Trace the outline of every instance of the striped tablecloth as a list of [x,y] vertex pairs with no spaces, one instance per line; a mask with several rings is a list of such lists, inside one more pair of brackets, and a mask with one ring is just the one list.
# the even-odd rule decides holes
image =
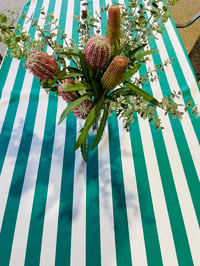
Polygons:
[[[80,152],[74,153],[73,147],[77,132],[81,127],[72,114],[60,126],[56,123],[66,103],[52,94],[48,95],[40,89],[38,80],[25,70],[23,62],[7,57],[3,62],[0,72],[0,266],[21,266],[54,265],[93,266],[102,265],[107,266],[150,265],[155,266],[200,265],[200,150],[199,146],[200,134],[200,122],[187,113],[181,123],[159,112],[165,129],[160,132],[147,122],[138,118],[128,133],[122,128],[122,122],[117,120],[115,116],[109,118],[103,138],[97,149],[90,153],[87,164],[83,162]],[[192,97],[196,103],[200,103],[199,89],[185,51],[172,21],[166,23],[166,30],[161,38],[152,43],[153,47],[159,49],[159,53],[154,55],[148,65],[158,64],[169,58],[174,58],[174,63],[167,67],[160,80],[149,85],[146,89],[158,97],[170,95],[171,91],[182,90],[185,102]],[[41,25],[45,22],[40,19],[40,7],[45,6],[48,13],[54,12],[62,28],[66,29],[68,37],[77,40],[77,24],[73,23],[73,14],[80,14],[80,0],[31,0],[23,7],[29,17],[38,18]],[[112,2],[110,0],[90,0],[90,9],[94,11]],[[19,21],[34,37],[36,28],[30,27],[30,22]],[[102,31],[105,35],[106,16],[102,21]],[[93,136],[89,136],[89,143],[93,140]]]

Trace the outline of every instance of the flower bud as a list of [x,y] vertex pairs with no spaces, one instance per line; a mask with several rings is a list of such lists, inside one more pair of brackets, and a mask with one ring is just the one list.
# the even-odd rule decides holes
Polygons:
[[100,69],[104,67],[107,64],[110,57],[111,49],[110,41],[105,37],[103,36],[92,36],[88,41],[85,48],[85,57],[86,63],[93,67],[96,67]]
[[71,85],[75,84],[75,80],[71,79],[66,79],[61,81],[59,81],[61,82],[57,84],[57,91],[60,96],[68,103],[73,101],[74,100],[79,97],[79,94],[76,92],[64,92],[64,89],[68,87],[70,85]]
[[86,119],[92,109],[94,105],[92,101],[93,100],[88,99],[84,101],[73,109],[73,112],[74,114],[77,118]]
[[120,42],[120,10],[119,6],[111,6],[108,11],[108,19],[107,24],[106,37],[111,41],[111,45],[114,45],[116,47]]
[[109,91],[115,88],[119,83],[123,75],[126,71],[127,66],[128,64],[128,60],[126,57],[120,56],[116,56],[110,64],[107,69],[103,75],[101,79],[102,86],[108,91]]
[[56,59],[49,55],[41,51],[34,51],[32,52],[31,52],[27,59],[26,64],[26,68],[29,69],[32,74],[37,77],[41,80],[48,80],[49,78],[53,78],[57,73],[59,69],[59,67],[56,61]]

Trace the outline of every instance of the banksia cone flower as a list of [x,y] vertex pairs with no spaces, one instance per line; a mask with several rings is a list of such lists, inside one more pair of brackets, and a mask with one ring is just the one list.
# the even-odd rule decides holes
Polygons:
[[55,59],[51,56],[41,51],[35,51],[31,52],[27,59],[26,64],[26,68],[29,69],[32,74],[37,77],[41,80],[48,80],[49,78],[53,78],[57,73],[59,69],[59,67]]
[[116,49],[117,44],[121,43],[120,42],[120,10],[119,6],[111,6],[108,11],[108,17],[107,26],[106,37],[110,39],[111,43],[111,45],[114,45]]
[[100,69],[104,67],[107,64],[110,57],[111,49],[110,41],[105,37],[103,36],[92,36],[88,41],[85,48],[85,57],[86,63],[93,67],[96,67]]
[[84,101],[80,104],[74,108],[73,113],[74,113],[76,117],[83,119],[86,119],[93,107],[93,103],[92,100],[88,99]]
[[75,80],[71,79],[66,79],[62,81],[57,85],[57,91],[60,96],[67,102],[71,102],[77,98],[78,98],[79,94],[76,92],[64,92],[64,90],[67,86],[75,84]]
[[128,64],[128,60],[126,57],[120,56],[116,56],[106,70],[101,79],[102,86],[108,91],[109,91],[115,88],[119,83],[122,77],[126,70]]

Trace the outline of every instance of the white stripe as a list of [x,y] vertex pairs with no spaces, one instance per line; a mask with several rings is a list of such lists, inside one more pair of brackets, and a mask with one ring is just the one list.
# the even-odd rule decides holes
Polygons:
[[[79,148],[75,155],[75,168],[74,179],[73,202],[72,224],[71,241],[71,261],[70,265],[74,266],[79,265],[85,266],[86,260],[86,256],[85,258],[86,248],[86,191],[86,165],[82,158]],[[74,1],[68,1],[68,8],[66,26],[72,28],[73,15],[74,9]],[[77,136],[82,126],[84,121],[77,120]],[[67,35],[71,39],[72,33]]]
[[99,156],[99,166],[98,164],[99,172],[99,194],[100,216],[100,229],[101,251],[101,262],[102,266],[116,266],[116,259],[115,236],[114,226],[113,209],[112,196],[111,179],[110,162],[109,151],[108,128],[106,124],[104,133],[100,143],[98,147]]
[[180,64],[181,69],[184,75],[189,88],[191,92],[192,97],[194,98],[194,102],[198,104],[198,106],[200,102],[200,98],[199,87],[196,81],[190,66],[188,63],[187,59],[184,52],[179,40],[170,20],[169,19],[165,26],[168,33],[169,38],[172,44],[176,54],[178,60]]
[[[71,241],[71,261],[70,265],[75,266],[79,265],[84,266],[86,261],[85,255],[86,251],[86,164],[83,159],[80,150],[77,150],[75,156],[75,168],[74,179],[73,202],[72,224]],[[77,120],[77,135],[82,127],[80,125],[82,121]]]
[[145,245],[143,231],[141,216],[137,186],[135,172],[133,160],[133,156],[131,147],[130,134],[124,129],[121,121],[119,121],[120,135],[120,141],[121,153],[123,172],[124,180],[124,184],[126,199],[126,205],[128,221],[130,243],[132,259],[132,264],[137,266],[138,265],[142,266],[147,265],[147,261]]
[[[163,131],[163,135],[167,151],[172,172],[176,188],[181,209],[189,243],[194,264],[195,265],[200,265],[200,232],[198,223],[190,193],[187,183],[183,168],[174,137],[171,126],[167,118],[165,121],[165,128]],[[164,121],[164,115],[159,111],[159,115]]]
[[[6,81],[3,88],[2,89],[2,94],[0,100],[0,133],[1,133],[5,118],[9,104],[10,95],[13,89],[13,87],[16,81],[16,77],[18,70],[20,62],[20,61],[16,59],[12,59],[11,64],[9,68],[9,71],[7,75]],[[30,20],[26,18],[24,24],[24,30],[27,31],[28,31],[31,26],[31,22]],[[34,4],[34,6],[30,6],[28,11],[27,13],[27,17],[31,17],[32,13],[34,12],[35,6]]]
[[38,108],[35,122],[33,139],[32,140],[30,152],[27,165],[21,197],[19,206],[18,213],[15,230],[13,241],[12,252],[11,254],[10,265],[17,266],[24,265],[25,256],[30,222],[35,189],[39,164],[42,145],[44,133],[45,124],[47,108],[48,104],[48,99],[47,94],[41,91],[38,104]]
[[[200,250],[200,232],[196,215],[190,193],[187,183],[177,146],[174,135],[171,126],[168,116],[164,116],[163,111],[158,109],[157,111],[159,116],[163,122],[164,128],[166,128],[162,131],[169,159],[170,164],[172,171],[181,209],[190,246],[193,259],[195,265],[199,265],[200,261],[200,256],[199,258]],[[154,97],[156,93],[156,95],[159,99],[163,97],[161,88],[158,82],[154,82],[151,86],[155,89],[153,89]],[[173,85],[171,80],[172,76],[169,76],[168,79],[170,85],[173,89]],[[147,67],[152,64],[152,61],[147,63]],[[160,51],[160,56],[164,52],[162,48]]]
[[[46,207],[44,221],[42,240],[40,259],[40,265],[48,266],[55,265],[56,246],[57,238],[58,217],[59,213],[59,207],[61,184],[64,152],[65,140],[65,136],[66,124],[63,122],[61,126],[56,125],[54,143],[52,154],[51,166],[49,178]],[[66,107],[66,103],[63,99],[59,99],[57,109],[57,117],[56,121],[58,121],[60,116],[61,111]],[[54,10],[54,14],[55,18],[59,18],[61,10],[62,1],[57,0],[55,4],[56,9]],[[49,248],[51,251],[53,252],[49,252]]]
[[[54,145],[52,154],[51,167],[49,179],[47,199],[45,215],[44,222],[42,242],[40,261],[40,265],[48,266],[55,265],[55,258],[57,235],[58,217],[59,211],[60,191],[61,187],[61,183],[63,164],[65,137],[66,124],[62,122],[62,124],[56,127]],[[64,101],[61,98],[58,105],[58,110],[64,109],[65,105]],[[60,116],[58,111],[57,119]],[[51,252],[48,251],[51,250]]]
[[28,105],[29,99],[29,93],[31,88],[32,78],[33,80],[32,75],[27,74],[25,77],[22,88],[22,90],[26,90],[27,94],[24,98],[24,94],[20,94],[20,103],[17,111],[15,120],[10,138],[10,140],[6,154],[4,163],[2,168],[0,182],[0,199],[1,203],[0,214],[0,230],[1,228],[4,214],[5,210],[11,182],[17,156],[19,147],[19,145],[22,135],[24,124],[24,119]]
[[[182,125],[184,132],[185,138],[186,136],[187,141],[195,167],[200,182],[200,148],[198,140],[195,133],[190,119],[188,113],[185,113],[182,121]],[[169,84],[171,91],[176,90],[174,91],[179,91],[181,88],[179,86],[174,72],[172,66],[168,66],[165,71]],[[166,48],[162,39],[160,38],[156,41],[158,49],[160,53],[160,56],[163,63],[167,58],[169,58]],[[194,78],[192,73],[190,70],[191,79],[193,79]],[[179,100],[181,104],[184,104],[183,100]],[[185,63],[185,67],[188,66],[187,60]],[[195,123],[199,123],[199,121],[197,120],[193,122]],[[182,49],[180,48],[179,52],[181,53]],[[200,93],[198,93],[195,97],[200,95]],[[180,65],[184,64],[183,63],[182,61]],[[188,78],[189,80],[189,75]]]
[[[0,190],[3,189],[3,191],[0,196],[2,201],[3,206],[0,209],[0,227],[1,229],[2,223],[3,217],[5,209],[10,186],[16,160],[18,151],[20,145],[20,141],[22,136],[23,128],[25,120],[26,112],[28,107],[29,99],[29,91],[30,93],[33,78],[32,74],[27,73],[26,71],[20,95],[19,103],[12,131],[10,140],[5,158],[4,164],[2,169],[0,181]],[[29,12],[28,13],[32,14],[33,10],[31,7]],[[17,147],[14,150],[13,147]]]
[[[66,30],[65,33],[67,33],[67,40],[70,40],[72,37],[73,21],[75,20],[73,19],[74,13],[74,0],[69,0],[71,1],[68,1],[67,13],[66,18],[66,28],[65,26]],[[68,29],[71,29],[69,32]]]
[[146,165],[148,176],[149,182],[155,217],[160,245],[161,253],[164,266],[165,265],[178,265],[173,237],[170,224],[166,203],[162,185],[158,164],[154,147],[153,142],[152,136],[150,131],[150,127],[147,121],[139,118],[138,120],[140,129],[142,142]]

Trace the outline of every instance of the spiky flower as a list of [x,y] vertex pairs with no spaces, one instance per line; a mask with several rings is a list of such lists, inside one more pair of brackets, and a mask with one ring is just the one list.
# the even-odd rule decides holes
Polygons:
[[116,56],[106,70],[101,79],[102,86],[108,91],[109,91],[115,88],[119,83],[122,77],[126,70],[128,64],[128,60],[126,57],[120,56]]
[[75,84],[75,80],[71,79],[67,79],[60,81],[57,85],[57,89],[58,95],[60,95],[65,101],[69,103],[70,102],[71,102],[80,96],[79,95],[77,92],[64,92],[64,89],[68,87],[70,85],[71,85]]
[[37,77],[41,80],[48,80],[49,78],[53,78],[57,73],[59,69],[59,67],[56,61],[56,59],[46,53],[45,53],[41,51],[35,51],[31,52],[27,59],[26,64],[26,68],[29,69],[32,74]]
[[111,49],[110,41],[106,37],[102,36],[95,36],[95,35],[89,39],[86,45],[85,50],[85,57],[86,63],[93,67],[96,67],[100,69],[104,67],[107,64],[110,57]]
[[92,109],[94,105],[92,101],[93,100],[88,99],[84,101],[73,109],[73,112],[74,114],[77,118],[86,119]]
[[106,37],[111,41],[111,45],[114,45],[116,49],[117,44],[120,44],[120,10],[119,6],[111,6],[108,11],[108,19],[107,24]]

